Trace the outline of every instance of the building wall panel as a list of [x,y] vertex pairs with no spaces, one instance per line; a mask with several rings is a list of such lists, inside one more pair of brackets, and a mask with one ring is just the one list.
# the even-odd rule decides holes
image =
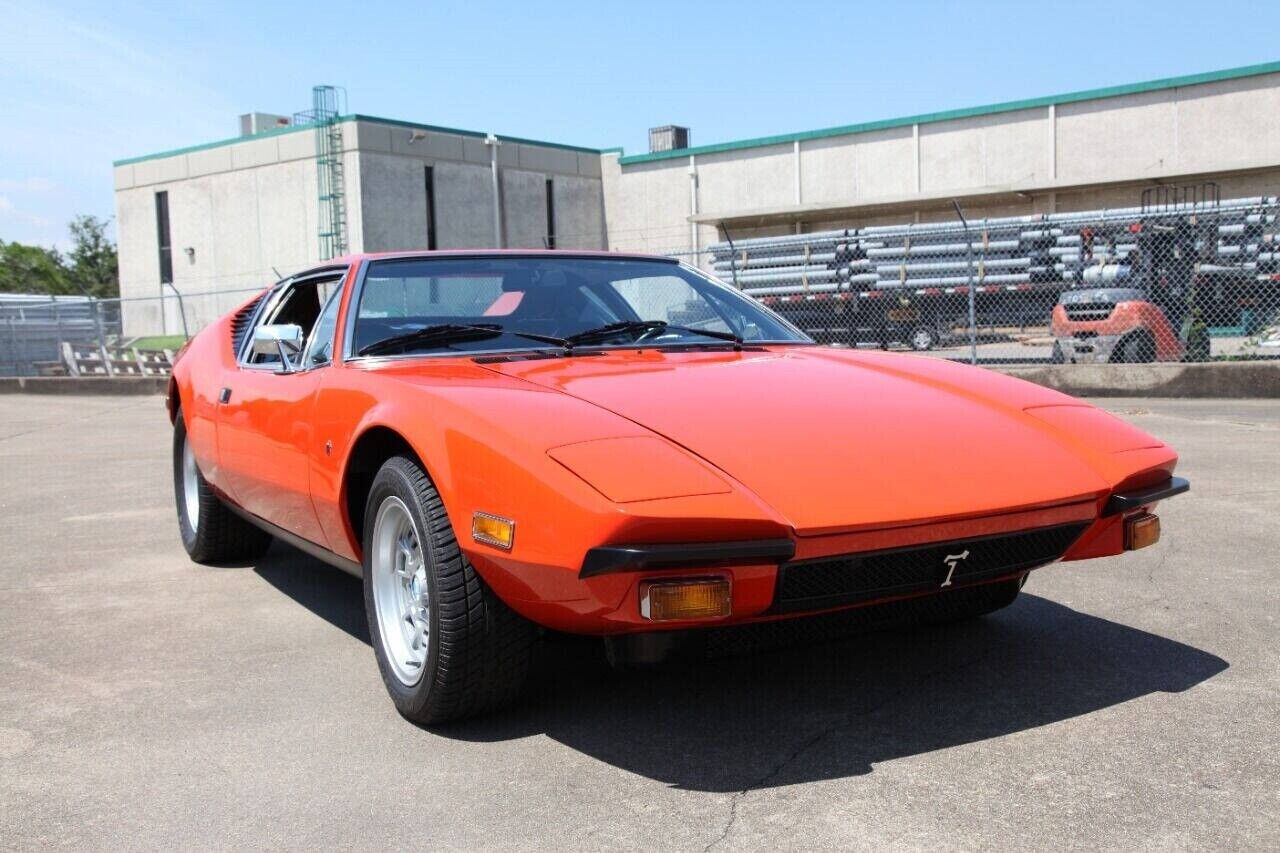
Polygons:
[[599,250],[606,248],[606,238],[604,232],[604,213],[600,181],[578,176],[553,176],[553,190],[558,248]]
[[[423,249],[427,247],[427,223],[424,161],[413,158],[374,153],[362,153],[358,159],[361,181],[360,194],[351,200],[361,208],[363,244],[364,251],[391,251],[405,249]],[[437,200],[438,211],[443,209]],[[440,182],[437,174],[437,189]]]
[[856,157],[858,200],[863,201],[872,199],[899,196],[914,192],[914,164],[915,150],[911,128],[905,127],[862,134],[858,139]]
[[546,232],[546,176],[542,173],[506,169],[501,172],[505,246],[512,248],[543,248]]
[[1059,180],[1069,183],[1081,183],[1138,178],[1170,171],[1177,168],[1176,147],[1176,112],[1169,91],[1156,91],[1101,100],[1059,105],[1057,109],[1057,172]]
[[1280,163],[1280,74],[1220,82],[1176,90],[1178,163],[1185,169],[1198,171],[1202,164],[1212,164],[1216,168],[1230,168],[1234,166],[1254,166],[1264,163]]
[[801,142],[801,177],[802,201],[807,204],[834,203],[850,203],[858,196],[857,173],[857,147],[852,136],[841,136],[811,140]]
[[486,167],[448,162],[440,162],[435,165],[435,190],[438,219],[436,230],[439,248],[491,248],[496,245],[493,223],[493,200],[490,170]]
[[[764,147],[750,150],[707,154],[697,158],[699,210],[716,211],[736,208],[746,210],[794,203],[795,167],[792,145]],[[668,163],[681,163],[675,159]]]

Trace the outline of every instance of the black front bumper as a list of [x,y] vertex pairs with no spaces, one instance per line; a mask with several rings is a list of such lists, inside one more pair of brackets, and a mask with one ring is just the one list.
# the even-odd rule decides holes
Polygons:
[[1171,477],[1168,481],[1143,489],[1117,493],[1111,496],[1104,507],[1103,512],[1104,517],[1110,516],[1136,509],[1154,502],[1187,492],[1190,487],[1189,481],[1180,477]]
[[933,592],[985,582],[1042,566],[1061,558],[1090,524],[1083,522],[1004,534],[786,563],[780,566],[771,613],[793,613],[821,610],[900,596]]

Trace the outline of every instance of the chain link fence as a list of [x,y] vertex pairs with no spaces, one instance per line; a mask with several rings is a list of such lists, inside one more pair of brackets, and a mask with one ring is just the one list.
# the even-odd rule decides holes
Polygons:
[[[735,240],[729,233],[710,245],[666,252],[713,274],[781,314],[822,344],[902,349],[979,364],[1192,362],[1280,358],[1280,197],[1222,199],[1210,184],[1193,187],[1158,187],[1145,192],[1138,207],[971,220],[957,207],[952,221],[861,227]],[[133,343],[126,331],[158,328],[185,339],[262,288],[236,288],[126,300],[0,295],[0,375],[55,373],[66,359],[64,344],[108,350]]]
[[[175,291],[160,297],[97,299],[88,297],[15,294],[0,294],[0,376],[63,375],[74,370],[72,353],[95,354],[104,365],[112,361],[114,353],[141,343],[143,351],[172,349],[262,288],[258,287],[180,294]],[[139,337],[127,332],[138,329],[162,330],[164,334]]]
[[907,349],[979,364],[1190,362],[1280,357],[1280,198],[1266,197],[1221,200],[1212,184],[1186,188],[1158,187],[1144,193],[1138,207],[966,221],[958,205],[952,221],[879,226],[734,240],[731,234],[704,249],[671,251],[776,310],[820,342],[836,345]]

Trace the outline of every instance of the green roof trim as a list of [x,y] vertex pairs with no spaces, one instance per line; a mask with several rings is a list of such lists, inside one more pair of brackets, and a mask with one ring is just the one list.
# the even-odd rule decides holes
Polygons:
[[[224,139],[202,144],[112,161],[113,168],[151,160],[167,158],[210,149],[292,133],[313,130],[313,125],[291,125],[266,130],[255,134]],[[359,114],[349,114],[337,117],[339,122],[352,122],[359,121],[466,136],[481,139],[487,138],[488,134],[483,132],[438,126]],[[600,149],[549,142],[495,134],[499,141],[594,154],[604,153]]]
[[[484,139],[489,135],[483,132],[424,124],[359,114],[340,117],[342,121],[352,120],[383,124],[412,129],[418,129]],[[593,154],[599,154],[602,150],[594,148],[495,134],[499,141],[532,145]]]
[[1048,106],[1148,92],[1280,72],[1280,61],[1241,67],[1034,98],[861,123],[666,151],[620,157],[619,164],[626,165],[796,142],[922,124],[986,115],[991,115]]
[[286,126],[271,129],[255,134],[224,139],[202,144],[189,146],[151,154],[116,160],[111,164],[116,167],[152,160],[160,159],[217,148],[241,142],[260,139],[313,129],[311,126]]

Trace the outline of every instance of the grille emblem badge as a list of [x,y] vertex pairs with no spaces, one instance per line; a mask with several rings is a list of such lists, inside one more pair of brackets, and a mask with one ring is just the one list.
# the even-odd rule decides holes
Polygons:
[[969,555],[969,551],[967,549],[961,553],[953,555],[948,555],[943,559],[948,568],[947,574],[940,586],[941,589],[951,585],[954,573],[959,563],[967,559]]

